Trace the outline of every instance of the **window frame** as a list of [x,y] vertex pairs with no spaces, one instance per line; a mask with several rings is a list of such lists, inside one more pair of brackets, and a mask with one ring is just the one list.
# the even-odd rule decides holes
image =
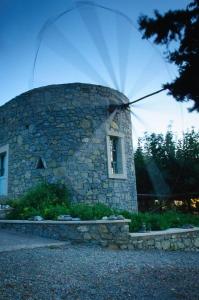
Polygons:
[[[111,130],[112,131],[108,131],[106,136],[107,150],[108,169],[108,177],[114,179],[127,179],[127,173],[126,162],[125,149],[124,138],[124,134],[120,132],[116,132]],[[123,173],[114,173],[112,172],[111,159],[111,152],[110,141],[110,137],[116,137],[120,139],[121,147],[121,161]]]

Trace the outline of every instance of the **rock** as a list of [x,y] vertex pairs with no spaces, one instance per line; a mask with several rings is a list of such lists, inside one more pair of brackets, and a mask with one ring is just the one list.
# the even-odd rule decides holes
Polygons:
[[77,217],[78,218],[72,218],[72,221],[81,221],[81,219]]
[[131,244],[128,244],[128,250],[134,250],[135,248],[135,246]]
[[184,224],[181,228],[185,229],[189,229],[194,228],[194,226],[190,224]]
[[83,119],[80,124],[80,127],[84,129],[89,129],[91,126],[91,121],[87,119]]
[[109,230],[112,234],[116,235],[118,233],[119,229],[117,225],[113,225],[111,224],[109,228]]
[[122,215],[118,215],[117,218],[117,220],[124,220],[125,219]]
[[118,250],[119,248],[119,246],[115,244],[109,244],[108,247],[108,249],[113,250]]
[[123,225],[121,228],[121,232],[123,233],[126,232],[124,233],[129,233],[129,225],[127,224],[128,225]]
[[85,235],[83,236],[84,238],[84,240],[91,240],[92,239],[91,235],[87,232],[83,234]]
[[102,220],[108,220],[108,218],[109,217],[106,216],[102,217]]
[[74,219],[69,215],[59,215],[57,219],[59,221],[71,221]]
[[108,217],[108,220],[117,220],[117,216],[113,215],[112,215]]
[[178,243],[177,241],[177,247],[178,249],[182,249],[186,247],[184,246],[183,242],[179,241]]
[[64,167],[56,167],[58,168],[54,168],[53,171],[55,177],[64,176],[66,175],[66,168]]
[[44,220],[42,216],[34,216],[31,218],[28,219],[31,221],[43,221]]
[[103,240],[102,241],[101,239],[100,244],[102,247],[107,247],[108,243],[107,241]]
[[99,227],[99,231],[102,233],[108,233],[108,229],[106,225],[102,224],[100,224]]
[[199,238],[196,238],[194,242],[195,247],[198,248],[199,248]]
[[89,138],[83,138],[82,141],[84,143],[88,143],[89,142]]
[[164,240],[162,243],[162,249],[166,250],[170,249],[170,241],[168,240]]
[[138,232],[141,233],[145,233],[146,231],[146,226],[143,222],[142,226]]
[[77,231],[82,232],[80,233],[88,232],[88,227],[86,226],[79,226],[78,228],[77,226]]
[[160,241],[155,241],[155,248],[160,250],[161,248],[162,250],[162,246]]
[[128,249],[128,245],[123,244],[119,246],[121,250],[125,250]]
[[17,138],[17,143],[21,146],[23,142],[23,138],[20,134]]

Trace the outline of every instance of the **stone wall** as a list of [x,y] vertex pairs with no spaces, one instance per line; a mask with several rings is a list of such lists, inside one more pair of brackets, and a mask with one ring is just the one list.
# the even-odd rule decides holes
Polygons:
[[146,233],[131,233],[128,244],[126,247],[131,250],[134,249],[147,249],[170,250],[181,250],[192,251],[199,250],[199,227],[194,229],[171,229],[163,231],[154,232]]
[[[9,144],[8,179],[8,197],[17,197],[43,180],[50,182],[61,182],[68,186],[72,202],[90,202],[94,203],[101,202],[118,209],[137,210],[137,202],[133,156],[131,121],[130,113],[125,111],[109,114],[108,109],[109,105],[125,103],[129,100],[122,94],[109,88],[93,85],[77,83],[73,84],[53,85],[35,89],[21,95],[0,107],[0,148]],[[125,158],[127,169],[126,179],[113,179],[108,176],[107,147],[106,137],[109,130],[124,134]],[[41,157],[46,169],[38,169],[37,164]]]
[[39,222],[31,221],[4,221],[0,220],[0,229],[4,229],[18,231],[20,232],[43,237],[50,238],[78,243],[93,243],[101,245],[105,247],[116,248],[120,245],[127,244],[129,236],[129,220],[120,220],[110,221],[106,220],[94,221],[43,221]]
[[94,243],[111,249],[134,250],[147,250],[151,249],[166,250],[176,250],[195,251],[199,251],[199,228],[187,229],[173,229],[162,231],[146,233],[129,233],[129,224],[130,220],[121,220],[109,221],[107,220],[91,221],[23,221],[0,220],[0,229],[5,229],[12,230],[44,237],[70,241],[76,243]]

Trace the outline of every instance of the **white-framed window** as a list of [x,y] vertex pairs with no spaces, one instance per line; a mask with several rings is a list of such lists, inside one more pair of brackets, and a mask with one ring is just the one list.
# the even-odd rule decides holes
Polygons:
[[9,149],[8,145],[7,145],[0,147],[0,196],[6,196],[8,192],[8,149]]
[[124,142],[124,135],[121,133],[117,133],[110,131],[109,131],[107,135],[107,147],[108,167],[108,172],[109,178],[121,179],[125,179],[127,178],[126,165],[125,153]]

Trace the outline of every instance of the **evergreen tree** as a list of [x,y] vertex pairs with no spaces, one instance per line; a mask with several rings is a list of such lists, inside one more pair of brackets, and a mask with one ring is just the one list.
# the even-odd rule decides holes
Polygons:
[[186,9],[172,11],[170,10],[163,15],[156,10],[154,12],[155,16],[153,19],[146,16],[141,16],[138,21],[140,29],[143,33],[143,38],[150,39],[148,38],[154,37],[154,43],[166,46],[166,56],[169,62],[174,63],[178,68],[179,73],[176,79],[172,82],[165,84],[164,87],[168,89],[170,94],[178,101],[185,101],[194,100],[194,106],[189,110],[191,111],[195,110],[199,111],[199,91],[198,84],[199,78],[198,74],[199,66],[199,0],[195,0],[189,4]]
[[151,134],[145,133],[144,137],[139,139],[138,147],[135,153],[135,161],[136,177],[138,194],[150,194],[163,195],[167,195],[167,199],[171,198],[175,195],[184,195],[184,199],[190,200],[189,194],[199,196],[199,190],[198,186],[199,178],[199,132],[194,131],[194,128],[186,131],[181,139],[176,139],[170,127],[165,135],[153,133]]

